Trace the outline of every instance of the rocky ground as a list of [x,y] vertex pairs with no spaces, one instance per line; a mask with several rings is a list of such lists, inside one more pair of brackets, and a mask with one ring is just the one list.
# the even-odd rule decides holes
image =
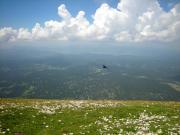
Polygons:
[[101,100],[97,101],[91,100],[58,100],[18,99],[0,99],[0,134],[15,135],[79,135],[87,134],[92,135],[96,134],[111,135],[117,134],[122,135],[180,135],[180,102],[169,102],[147,101],[121,101]]

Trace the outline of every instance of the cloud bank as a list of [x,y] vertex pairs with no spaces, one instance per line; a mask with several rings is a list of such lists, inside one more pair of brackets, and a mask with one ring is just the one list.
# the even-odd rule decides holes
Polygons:
[[96,40],[124,42],[133,42],[154,41],[169,42],[174,41],[180,39],[180,4],[176,4],[171,10],[167,12],[162,9],[159,4],[157,0],[121,0],[118,4],[116,8],[111,7],[105,3],[100,6],[95,12],[92,16],[93,20],[92,22],[89,22],[85,16],[85,12],[80,10],[76,16],[72,16],[64,4],[60,5],[58,8],[58,14],[60,18],[59,20],[51,20],[47,21],[42,25],[37,22],[31,30],[29,30],[26,28],[14,29],[10,27],[5,27],[0,29],[0,43],[8,42],[25,41],[48,40],[64,41],[83,40]]

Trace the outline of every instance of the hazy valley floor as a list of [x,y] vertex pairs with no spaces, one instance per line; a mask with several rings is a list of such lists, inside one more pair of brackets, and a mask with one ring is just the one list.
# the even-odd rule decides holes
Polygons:
[[180,102],[169,102],[147,101],[128,101],[94,100],[39,100],[17,99],[0,99],[0,134],[15,135],[57,135],[61,134],[68,135],[73,135],[88,134],[92,135],[97,134],[124,134],[141,135],[145,134],[152,135],[176,135],[180,134]]

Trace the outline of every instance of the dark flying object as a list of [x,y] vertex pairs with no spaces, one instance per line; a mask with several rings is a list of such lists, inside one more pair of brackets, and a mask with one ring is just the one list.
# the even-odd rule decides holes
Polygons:
[[102,68],[107,69],[108,69],[108,67],[104,65],[102,65]]

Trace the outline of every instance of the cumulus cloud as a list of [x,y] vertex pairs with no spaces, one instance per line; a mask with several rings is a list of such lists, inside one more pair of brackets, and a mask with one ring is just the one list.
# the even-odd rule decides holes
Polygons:
[[58,9],[58,15],[64,19],[67,20],[71,18],[71,15],[69,11],[67,10],[65,5],[63,4],[59,6]]
[[15,41],[18,33],[17,30],[15,30],[10,27],[7,27],[0,29],[0,41]]
[[22,28],[21,27],[18,31],[17,35],[17,39],[24,40],[28,40],[32,39],[32,35],[31,32],[28,31],[28,29]]
[[95,12],[92,16],[93,20],[91,24],[85,16],[85,12],[80,10],[76,16],[72,16],[64,4],[63,4],[58,7],[58,15],[61,17],[60,21],[53,20],[47,21],[42,25],[36,23],[34,27],[30,30],[25,28],[21,28],[17,30],[10,27],[0,28],[0,42],[5,42],[21,40],[28,40],[32,41],[37,40],[107,40],[121,42],[133,42],[152,41],[150,40],[166,42],[167,41],[172,41],[176,40],[180,38],[180,4],[176,4],[171,10],[167,12],[162,9],[159,4],[157,0],[121,0],[118,4],[116,8],[111,7],[105,3],[100,6]]

